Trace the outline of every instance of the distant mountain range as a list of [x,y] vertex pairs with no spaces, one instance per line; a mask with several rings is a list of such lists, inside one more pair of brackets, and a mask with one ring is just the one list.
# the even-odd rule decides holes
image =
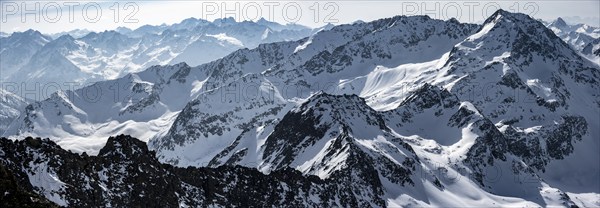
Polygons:
[[555,34],[568,43],[587,57],[597,63],[600,63],[600,28],[589,26],[590,25],[580,24],[570,25],[565,22],[562,18],[558,18],[558,19],[546,25],[551,29]]
[[[123,28],[98,33],[85,30],[76,30],[47,36],[32,30],[21,33],[15,33],[1,39],[2,63],[2,81],[20,83],[60,84],[71,82],[81,85],[104,80],[116,79],[129,73],[138,72],[154,65],[161,65],[185,62],[194,66],[213,61],[241,48],[254,48],[263,43],[297,40],[307,36],[317,31],[300,25],[282,25],[262,19],[256,22],[246,21],[237,23],[233,18],[223,19],[218,19],[212,22],[193,18],[189,18],[177,24],[156,26],[146,25],[134,30]],[[19,91],[14,93],[23,94]]]

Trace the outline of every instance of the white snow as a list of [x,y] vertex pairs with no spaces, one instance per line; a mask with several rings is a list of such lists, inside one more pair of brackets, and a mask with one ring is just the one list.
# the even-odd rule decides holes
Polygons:
[[41,194],[51,201],[61,206],[68,206],[68,205],[64,198],[66,184],[59,179],[54,172],[48,172],[49,168],[47,165],[47,162],[39,164],[35,164],[32,160],[29,164],[33,172],[26,171],[30,183],[39,190]]
[[216,38],[217,39],[221,41],[224,41],[234,45],[236,45],[240,47],[244,47],[244,44],[239,40],[233,37],[229,36],[226,35],[228,34],[222,33],[218,34],[212,35],[207,35],[207,36]]

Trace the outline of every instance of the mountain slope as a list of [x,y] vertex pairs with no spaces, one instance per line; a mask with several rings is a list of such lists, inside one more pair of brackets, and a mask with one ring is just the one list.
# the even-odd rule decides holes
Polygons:
[[584,46],[581,52],[585,55],[591,60],[596,63],[600,63],[600,38],[597,38],[595,39]]
[[[594,181],[594,174],[600,170],[597,164],[579,162],[598,156],[597,149],[599,145],[598,136],[599,132],[588,127],[600,124],[597,117],[599,96],[597,84],[600,76],[598,66],[585,59],[540,23],[525,15],[499,11],[486,20],[479,31],[458,44],[443,58],[431,65],[436,66],[400,82],[417,83],[429,83],[445,89],[449,93],[440,93],[441,98],[457,96],[441,104],[444,108],[462,106],[468,109],[477,109],[463,112],[463,116],[480,115],[484,122],[479,122],[475,132],[481,139],[470,140],[464,130],[457,129],[450,121],[457,111],[447,112],[443,109],[431,110],[425,115],[419,115],[412,110],[398,112],[401,120],[395,130],[402,135],[414,135],[436,141],[436,146],[447,146],[450,150],[459,145],[464,148],[464,143],[472,145],[461,159],[471,167],[476,176],[478,171],[482,176],[487,166],[514,161],[518,164],[525,164],[524,168],[507,168],[526,174],[530,169],[550,185],[567,191],[580,192],[596,192],[600,184],[590,183],[571,177],[574,170],[587,180]],[[491,186],[488,190],[497,193],[510,193],[500,187]],[[431,125],[432,120],[440,131],[431,131],[423,125]],[[462,121],[462,126],[470,123]],[[557,167],[570,167],[568,170]],[[586,171],[576,167],[585,167]],[[480,177],[479,182],[485,184]]]
[[15,73],[32,58],[32,56],[46,44],[53,39],[42,34],[38,31],[28,30],[24,32],[16,32],[6,37],[0,37],[0,58],[3,62],[0,62],[0,78],[3,82],[14,81],[7,78]]
[[28,101],[14,94],[3,89],[0,89],[0,108],[2,109],[0,112],[0,135],[4,133],[4,132],[13,121],[18,118],[18,117],[28,103]]

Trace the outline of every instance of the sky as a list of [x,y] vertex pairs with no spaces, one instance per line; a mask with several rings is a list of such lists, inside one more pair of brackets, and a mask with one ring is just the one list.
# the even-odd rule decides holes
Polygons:
[[357,21],[369,21],[399,15],[428,15],[433,18],[440,19],[455,18],[462,22],[480,23],[498,9],[529,14],[532,17],[548,21],[562,17],[569,23],[583,23],[595,26],[600,26],[600,1],[559,1],[555,0],[539,1],[394,1],[366,1],[358,0],[336,1],[193,1],[66,1],[12,1],[0,0],[0,31],[8,33],[33,29],[49,34],[78,29],[86,29],[94,31],[112,30],[120,26],[134,29],[146,24],[155,25],[176,23],[191,17],[212,20],[225,17],[233,17],[238,21],[255,21],[262,18],[284,24],[293,23],[304,25],[315,28],[329,23],[336,24],[351,23]]

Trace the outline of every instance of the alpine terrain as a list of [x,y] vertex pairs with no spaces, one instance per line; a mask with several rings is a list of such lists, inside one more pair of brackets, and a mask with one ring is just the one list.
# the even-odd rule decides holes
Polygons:
[[[172,25],[162,25],[158,26],[146,25],[134,30],[126,30],[122,28],[101,32],[91,32],[87,30],[76,30],[46,36],[37,31],[31,30],[22,33],[16,32],[7,37],[0,37],[0,55],[2,59],[2,74],[0,81],[11,83],[16,83],[17,88],[12,91],[18,95],[23,95],[30,89],[35,87],[34,83],[44,86],[71,84],[80,87],[98,81],[116,79],[129,73],[138,72],[155,65],[162,65],[173,63],[185,62],[191,65],[198,65],[215,60],[241,48],[254,48],[263,43],[297,40],[309,35],[317,31],[300,25],[282,25],[262,19],[256,22],[249,21],[237,22],[232,18],[217,19],[211,22],[200,19],[190,18]],[[50,96],[39,96],[31,99],[42,100]]]
[[455,19],[439,20],[424,16],[402,16],[313,29],[264,21],[239,22],[226,18],[211,22],[191,18],[175,25],[145,26],[135,30],[122,29],[76,37],[66,34],[55,39],[33,34],[39,44],[29,44],[27,52],[41,46],[12,76],[23,78],[55,79],[43,74],[51,71],[59,78],[91,81],[86,87],[55,92],[45,100],[31,101],[15,97],[2,102],[1,126],[4,130],[0,144],[1,202],[7,205],[23,204],[72,207],[113,206],[203,207],[207,206],[370,207],[600,207],[600,63],[597,54],[599,29],[584,25],[568,25],[561,19],[545,24],[527,15],[499,10],[479,25],[459,22]]

